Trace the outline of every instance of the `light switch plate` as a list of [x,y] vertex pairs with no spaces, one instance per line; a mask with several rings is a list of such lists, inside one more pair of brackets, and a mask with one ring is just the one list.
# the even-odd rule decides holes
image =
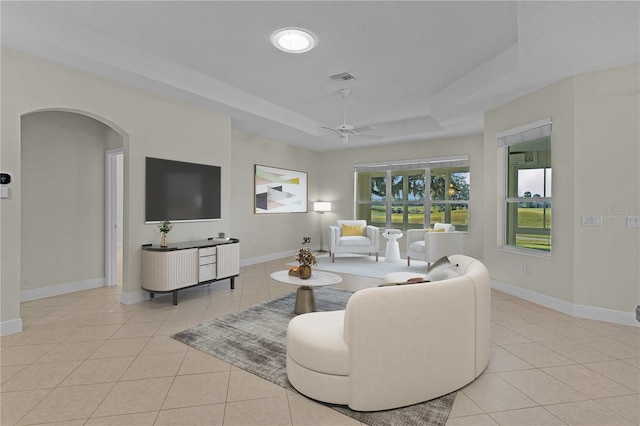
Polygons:
[[602,216],[600,215],[582,215],[581,218],[581,226],[601,227],[603,222],[602,221]]

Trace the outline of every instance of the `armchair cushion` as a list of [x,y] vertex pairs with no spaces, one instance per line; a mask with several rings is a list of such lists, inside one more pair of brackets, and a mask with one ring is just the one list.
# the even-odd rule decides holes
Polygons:
[[411,242],[409,246],[411,250],[420,252],[424,253],[425,251],[425,240],[421,240],[417,241]]
[[320,370],[330,375],[349,375],[349,350],[343,338],[344,309],[340,311],[318,312],[319,315],[300,315],[300,319],[292,324],[287,330],[287,353],[294,360],[306,359]]
[[437,232],[443,232],[441,231],[437,231],[440,229],[444,229],[443,233],[444,232],[455,232],[455,227],[453,224],[445,223],[438,223],[436,222],[433,227],[433,229]]
[[343,237],[350,236],[362,236],[363,234],[362,226],[360,225],[351,225],[343,224],[342,227],[342,235]]
[[354,247],[361,246],[368,246],[372,244],[371,240],[369,238],[359,235],[361,236],[344,236],[340,238],[339,243],[340,246],[350,246]]

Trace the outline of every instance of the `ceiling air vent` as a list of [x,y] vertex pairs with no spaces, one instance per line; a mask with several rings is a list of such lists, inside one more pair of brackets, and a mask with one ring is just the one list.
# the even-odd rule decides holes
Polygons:
[[342,81],[340,82],[355,80],[356,78],[351,73],[347,72],[342,72],[344,73],[341,73],[330,76],[330,79],[334,81]]

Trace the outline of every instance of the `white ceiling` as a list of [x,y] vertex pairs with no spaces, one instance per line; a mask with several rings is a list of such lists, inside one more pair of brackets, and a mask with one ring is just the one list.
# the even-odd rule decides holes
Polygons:
[[[84,1],[0,2],[2,45],[231,115],[234,129],[318,151],[423,140],[482,133],[484,111],[567,76],[600,69],[640,62],[640,1],[593,2],[399,1],[160,1]],[[304,27],[316,35],[319,45],[310,52],[298,55],[283,53],[269,44],[270,34],[278,28]],[[317,125],[338,126],[343,122],[343,101],[338,92],[345,87],[353,90],[348,100],[348,122],[355,126],[373,124],[375,139],[364,137],[351,138],[348,146]],[[351,72],[357,80],[337,83],[328,77],[343,72]]]

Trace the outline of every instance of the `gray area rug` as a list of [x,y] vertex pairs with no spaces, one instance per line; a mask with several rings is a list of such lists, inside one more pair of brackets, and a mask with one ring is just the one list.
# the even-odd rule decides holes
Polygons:
[[[295,291],[246,309],[172,335],[172,338],[205,352],[289,390],[296,391],[286,378],[286,329],[289,322],[294,316]],[[362,412],[354,411],[345,406],[324,404],[331,408],[368,425],[374,426],[393,425],[445,425],[456,395],[456,391],[437,399],[403,408],[372,412]],[[315,290],[316,307],[318,311],[330,311],[343,309],[352,293],[344,290],[324,287]]]

